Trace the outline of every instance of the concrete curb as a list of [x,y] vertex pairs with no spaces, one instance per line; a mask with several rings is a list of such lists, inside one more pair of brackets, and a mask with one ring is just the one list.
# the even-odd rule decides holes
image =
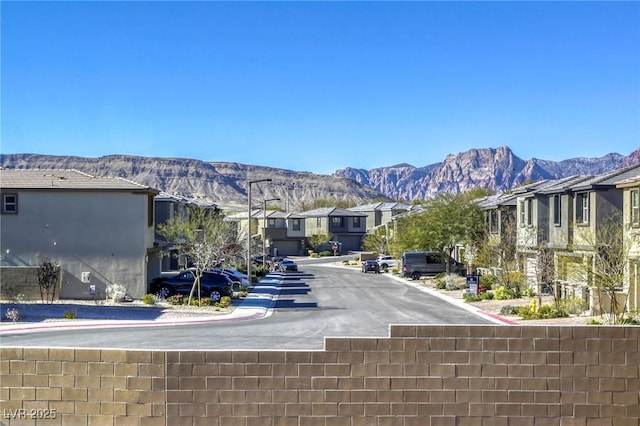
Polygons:
[[[389,273],[388,276],[400,282],[413,287],[419,290],[430,294],[440,299],[492,322],[501,325],[519,325],[515,322],[496,314],[484,311],[474,306],[468,304],[463,301],[445,295],[440,292],[430,289],[398,276]],[[344,268],[343,265],[328,263],[321,266],[340,268]]]
[[119,309],[123,319],[107,319],[79,320],[7,324],[0,326],[0,335],[50,330],[112,328],[139,327],[195,324],[212,323],[224,321],[236,321],[260,319],[270,316],[281,286],[273,285],[281,281],[271,274],[266,276],[255,285],[253,290],[247,296],[231,313],[206,316],[201,314],[190,316],[188,312],[182,311],[183,316],[174,318],[162,318],[151,320],[132,320],[127,317],[127,311],[131,307],[123,307]]

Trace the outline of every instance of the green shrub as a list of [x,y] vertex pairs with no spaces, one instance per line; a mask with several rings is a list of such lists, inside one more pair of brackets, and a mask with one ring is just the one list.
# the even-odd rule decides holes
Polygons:
[[437,290],[442,290],[446,289],[447,285],[447,281],[442,278],[438,278],[434,279],[434,288],[439,289]]
[[531,297],[535,296],[535,292],[533,288],[532,287],[528,287],[524,289],[523,294],[526,297]]
[[587,302],[583,298],[573,295],[575,296],[569,296],[561,299],[559,302],[560,309],[572,314],[580,314],[588,309]]
[[500,285],[492,291],[495,299],[498,300],[507,300],[514,299],[516,298],[514,293],[510,289],[503,285]]
[[497,277],[495,275],[489,274],[485,274],[487,275],[481,275],[479,280],[479,284],[480,288],[484,288],[486,292],[487,291],[490,290],[495,286],[497,285],[498,281]]
[[625,313],[622,317],[618,322],[618,324],[623,325],[640,325],[640,318],[636,313],[628,312],[630,313]]
[[505,305],[499,310],[500,315],[516,315],[517,313],[517,311],[515,307],[511,305]]
[[77,317],[77,316],[76,312],[70,311],[68,311],[63,314],[63,318],[68,319],[76,319]]
[[480,295],[478,295],[481,300],[492,300],[494,297],[493,293],[490,291],[486,291],[484,292],[478,294]]
[[219,302],[217,302],[215,306],[218,308],[226,308],[230,306],[231,304],[231,298],[227,296],[223,296]]
[[538,307],[535,299],[533,299],[529,305],[525,306],[517,307],[516,312],[521,318],[525,320],[559,318],[568,317],[569,315],[567,312],[555,306],[551,305],[543,305]]
[[142,297],[142,301],[144,304],[151,305],[155,304],[156,299],[155,295],[151,294],[146,294]]
[[318,253],[320,257],[324,257],[333,256],[333,252],[328,250]]
[[167,298],[166,297],[166,302],[170,304],[171,305],[182,305],[184,302],[184,296],[182,295],[174,295]]
[[204,297],[200,299],[193,298],[191,299],[190,306],[211,306],[211,299],[207,297]]
[[480,297],[479,296],[472,293],[468,293],[466,291],[463,295],[463,300],[468,303],[471,302],[475,302],[480,301]]

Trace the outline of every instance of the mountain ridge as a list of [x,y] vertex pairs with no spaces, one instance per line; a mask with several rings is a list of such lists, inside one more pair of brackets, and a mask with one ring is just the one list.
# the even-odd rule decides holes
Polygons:
[[232,162],[209,162],[188,158],[147,157],[116,154],[99,157],[59,156],[40,154],[0,154],[0,168],[75,169],[98,176],[119,176],[166,192],[215,204],[233,210],[246,209],[247,195],[247,181],[271,178],[272,182],[251,185],[257,200],[280,197],[280,208],[289,211],[297,211],[318,199],[333,199],[359,204],[381,199],[411,201],[431,198],[442,192],[458,193],[479,187],[497,191],[505,191],[529,181],[560,178],[577,174],[599,174],[622,167],[640,163],[640,148],[626,156],[614,152],[598,158],[578,157],[557,162],[534,158],[523,160],[507,146],[495,148],[480,148],[449,155],[441,162],[419,167],[406,163],[370,169],[345,168],[328,175]]

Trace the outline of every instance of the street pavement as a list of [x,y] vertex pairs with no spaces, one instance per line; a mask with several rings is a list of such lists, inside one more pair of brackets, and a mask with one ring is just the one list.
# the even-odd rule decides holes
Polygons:
[[[126,304],[110,305],[99,305],[94,302],[81,304],[58,302],[53,304],[33,303],[4,303],[0,308],[3,316],[0,328],[0,335],[18,332],[41,331],[49,329],[100,328],[155,326],[195,323],[208,323],[222,321],[238,321],[263,318],[272,314],[273,308],[279,306],[278,298],[284,293],[288,297],[292,296],[287,291],[287,280],[298,279],[305,274],[299,273],[272,273],[260,280],[243,300],[236,306],[226,311],[204,310],[196,308],[182,309],[171,307]],[[497,324],[508,325],[516,324],[511,321],[435,291],[394,276],[398,280],[407,285],[413,286],[460,308],[466,310]],[[20,315],[19,321],[14,323],[6,319],[6,311],[13,308],[17,309]],[[77,319],[63,319],[66,312],[74,312]],[[329,267],[341,267],[336,262],[323,265]]]

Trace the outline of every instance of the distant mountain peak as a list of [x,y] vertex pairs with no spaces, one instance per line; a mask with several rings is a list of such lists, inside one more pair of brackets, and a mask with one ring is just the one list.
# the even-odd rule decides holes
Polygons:
[[640,148],[628,156],[613,153],[597,158],[578,157],[557,162],[534,158],[524,160],[515,155],[507,145],[494,148],[478,148],[455,154],[450,154],[441,162],[419,167],[404,163],[369,170],[349,167],[338,170],[332,175],[326,175],[230,162],[207,162],[195,159],[142,157],[116,154],[95,158],[33,154],[0,154],[0,167],[12,168],[74,169],[98,176],[118,176],[165,192],[237,209],[246,209],[248,179],[272,178],[272,182],[255,189],[258,198],[280,198],[283,208],[293,211],[318,199],[333,199],[361,204],[384,197],[394,200],[419,200],[433,197],[442,192],[460,193],[478,187],[501,191],[508,190],[527,181],[560,178],[575,175],[595,175],[640,163]]

